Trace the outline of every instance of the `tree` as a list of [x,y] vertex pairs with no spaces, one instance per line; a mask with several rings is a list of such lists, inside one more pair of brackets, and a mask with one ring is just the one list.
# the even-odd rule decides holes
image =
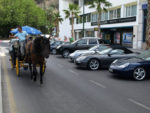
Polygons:
[[34,0],[0,0],[0,35],[3,37],[8,37],[9,33],[12,28],[16,28],[18,25],[22,26],[27,25],[38,28],[39,29],[46,25],[46,19],[45,11],[38,7]]
[[148,11],[147,24],[146,37],[146,49],[150,49],[150,0],[148,0]]
[[76,16],[77,18],[80,12],[80,9],[78,5],[74,4],[69,4],[69,8],[66,10],[64,10],[64,12],[66,16],[65,19],[66,17],[66,19],[71,17],[72,31],[72,39],[73,37],[75,41],[74,32],[74,19]]
[[56,28],[56,35],[58,38],[59,34],[59,22],[60,24],[63,20],[63,17],[62,19],[59,13],[59,12],[57,12],[53,15],[55,15],[54,19],[55,18],[54,20]]
[[112,4],[106,0],[91,0],[87,2],[90,6],[90,8],[96,8],[96,10],[98,14],[98,34],[97,34],[99,38],[101,35],[101,27],[100,29],[101,25],[101,17],[102,11],[107,12],[107,8],[111,6]]

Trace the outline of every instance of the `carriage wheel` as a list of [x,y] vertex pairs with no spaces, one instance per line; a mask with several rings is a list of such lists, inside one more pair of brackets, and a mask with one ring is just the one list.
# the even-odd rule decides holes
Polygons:
[[46,66],[45,62],[42,67],[42,71],[44,75],[45,72]]
[[17,57],[16,62],[16,75],[19,76],[20,76],[20,70],[19,61]]

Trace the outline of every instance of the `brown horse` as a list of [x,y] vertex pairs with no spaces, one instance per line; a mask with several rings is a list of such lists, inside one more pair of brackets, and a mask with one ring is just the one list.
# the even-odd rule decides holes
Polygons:
[[27,54],[26,60],[29,64],[31,75],[31,79],[35,81],[36,81],[37,77],[37,71],[36,66],[39,65],[40,67],[40,83],[43,84],[43,66],[45,66],[45,58],[48,58],[50,53],[50,43],[49,39],[48,39],[44,37],[36,37],[35,40],[28,40],[26,46],[26,56]]

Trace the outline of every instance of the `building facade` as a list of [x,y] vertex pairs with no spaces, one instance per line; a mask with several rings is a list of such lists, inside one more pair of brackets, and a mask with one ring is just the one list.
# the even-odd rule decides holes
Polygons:
[[[118,44],[136,49],[140,49],[144,48],[145,44],[146,21],[147,11],[147,0],[107,0],[112,3],[112,6],[108,8],[108,12],[102,12],[101,19],[101,25],[102,35],[101,37],[107,41],[112,44]],[[70,20],[72,19],[65,19],[65,15],[63,11],[63,10],[68,8],[69,4],[70,3],[74,3],[79,5],[80,9],[80,18],[75,18],[74,24],[74,28],[75,38],[78,39],[82,38],[83,36],[88,37],[98,37],[97,35],[98,29],[97,27],[98,15],[95,8],[90,9],[88,5],[86,5],[86,0],[59,0],[59,8],[60,14],[64,19],[64,20],[60,25],[60,31],[59,35],[62,39],[66,36],[67,37],[71,37],[71,27]]]

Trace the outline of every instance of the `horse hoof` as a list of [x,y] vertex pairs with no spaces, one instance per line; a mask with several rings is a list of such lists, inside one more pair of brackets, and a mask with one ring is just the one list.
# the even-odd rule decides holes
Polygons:
[[36,82],[36,77],[32,80],[35,82]]
[[43,83],[42,79],[40,82],[41,86]]

